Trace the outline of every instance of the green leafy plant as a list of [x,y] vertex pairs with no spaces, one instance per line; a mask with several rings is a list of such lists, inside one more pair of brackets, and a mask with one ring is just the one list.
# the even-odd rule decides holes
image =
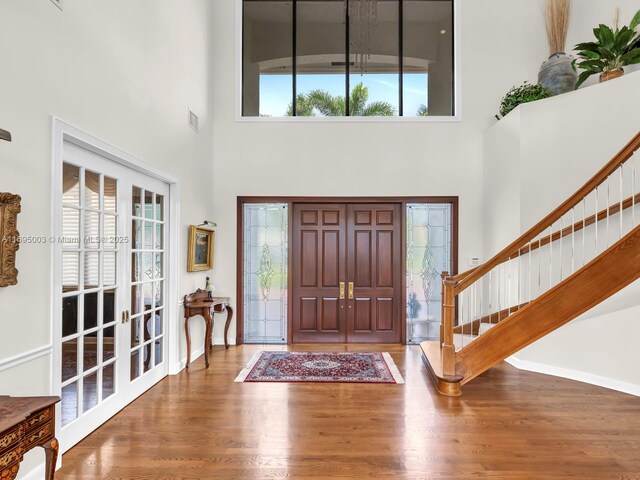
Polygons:
[[[296,100],[297,116],[315,116],[317,112],[322,116],[344,116],[346,111],[346,104],[344,96],[335,96],[326,91],[317,89],[305,94],[298,95]],[[379,101],[368,103],[369,93],[368,88],[361,83],[353,86],[353,90],[350,96],[350,116],[392,116],[396,113],[394,107],[388,102]],[[289,104],[287,116],[293,116],[293,105]]]
[[518,87],[513,87],[503,98],[500,105],[499,114],[495,116],[499,120],[505,116],[520,104],[526,103],[550,97],[552,94],[551,90],[539,84],[530,84],[527,82]]
[[625,66],[640,63],[640,32],[636,31],[640,22],[640,9],[635,15],[629,25],[614,29],[602,24],[593,30],[597,41],[580,43],[574,47],[578,57],[574,62],[574,67],[578,67],[584,71],[580,73],[575,89],[579,88],[589,77],[593,75],[622,69]]
[[427,116],[429,115],[427,106],[423,104],[420,104],[416,113],[416,116]]

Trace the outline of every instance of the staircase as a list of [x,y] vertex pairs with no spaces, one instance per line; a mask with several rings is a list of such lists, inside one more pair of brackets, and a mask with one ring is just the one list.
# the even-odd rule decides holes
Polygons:
[[439,341],[428,341],[421,344],[424,361],[439,392],[444,395],[460,396],[462,386],[506,358],[591,309],[640,277],[640,159],[640,132],[622,150],[579,190],[554,211],[483,265],[455,276],[442,273],[442,318]]

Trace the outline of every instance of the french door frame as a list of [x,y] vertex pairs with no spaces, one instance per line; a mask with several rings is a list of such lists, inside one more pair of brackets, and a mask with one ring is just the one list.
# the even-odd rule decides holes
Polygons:
[[[456,275],[458,271],[458,249],[459,215],[458,211],[459,197],[455,196],[407,196],[375,197],[300,197],[278,196],[238,196],[237,201],[237,261],[236,284],[237,313],[236,318],[236,345],[244,344],[244,280],[244,205],[251,203],[283,203],[288,205],[288,230],[287,234],[289,249],[293,243],[293,204],[344,203],[357,203],[361,204],[374,203],[401,204],[402,285],[401,304],[406,306],[406,205],[410,203],[440,203],[452,205],[452,270],[449,274]],[[288,255],[288,271],[287,288],[290,293],[293,289],[292,275],[293,269],[293,256]],[[406,345],[407,331],[407,321],[401,321],[401,343]],[[289,321],[287,327],[287,343],[292,345],[293,341],[292,321]],[[293,314],[293,305],[290,299],[287,306],[287,315],[290,320]]]
[[[166,317],[165,341],[167,345],[167,374],[171,375],[179,373],[181,366],[179,355],[179,279],[179,260],[180,244],[179,225],[180,213],[179,209],[180,187],[177,178],[170,175],[110,144],[56,117],[52,117],[52,190],[51,194],[52,216],[51,221],[53,238],[62,237],[62,185],[65,142],[71,143],[139,173],[166,183],[169,187],[169,197],[166,205],[167,213],[165,221],[169,223],[168,227],[165,263],[167,296],[165,313]],[[62,359],[61,337],[62,327],[62,280],[61,271],[62,265],[61,250],[53,242],[50,247],[52,260],[51,271],[51,322],[50,341],[52,346],[51,377],[50,391],[52,395],[60,395],[62,381],[60,367]],[[61,407],[59,403],[56,408],[56,429],[61,430]],[[61,442],[60,449],[61,455],[74,445]],[[118,408],[124,408],[129,402],[125,402]],[[135,392],[136,396],[145,392]]]

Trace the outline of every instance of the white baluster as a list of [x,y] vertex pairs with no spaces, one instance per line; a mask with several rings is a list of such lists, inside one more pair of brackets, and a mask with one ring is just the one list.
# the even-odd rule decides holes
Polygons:
[[586,224],[586,197],[584,197],[582,201],[583,209],[583,214],[582,237],[582,266],[584,266],[586,262],[586,246],[585,242]]
[[559,253],[560,261],[560,277],[559,281],[561,282],[563,278],[563,220],[564,216],[563,215],[560,219],[560,255]]
[[632,162],[633,162],[632,167],[632,195],[633,199],[632,204],[632,227],[635,228],[636,224],[636,197],[638,193],[636,190],[636,177],[638,157],[640,156],[636,153],[633,157]]
[[511,274],[511,261],[510,257],[507,261],[507,304],[508,312],[507,316],[511,315],[511,310],[512,302],[511,295],[512,291]]
[[493,270],[489,270],[489,323],[493,323],[491,316],[493,308],[493,304],[492,289],[493,280],[492,275]]
[[620,173],[619,178],[620,182],[620,201],[619,205],[620,211],[619,209],[620,225],[620,233],[619,238],[621,239],[623,236],[623,207],[624,197],[623,174],[623,165],[621,165],[619,169]]
[[541,296],[541,260],[542,250],[541,241],[541,237],[539,237],[538,244],[538,289],[537,296]]
[[502,304],[502,277],[501,272],[502,268],[502,264],[501,264],[497,266],[498,273],[497,271],[498,279],[497,291],[498,295],[497,299],[498,301],[498,307],[497,314],[498,312],[497,321],[498,324],[501,320]]
[[598,187],[596,187],[596,215],[594,224],[596,228],[595,229],[595,241],[594,239],[595,244],[595,248],[594,257],[598,256],[598,195],[599,197],[598,191]]
[[553,257],[553,243],[552,239],[553,231],[553,226],[552,224],[549,228],[550,232],[549,241],[549,250],[550,254],[549,263],[549,289],[552,287],[553,283],[552,273]]
[[611,204],[610,193],[610,180],[611,176],[607,177],[607,195],[606,218],[606,229],[607,249],[610,245],[610,208]]
[[528,255],[528,263],[529,261],[528,270],[529,275],[528,284],[528,302],[531,302],[532,298],[531,299],[532,291],[532,286],[531,288],[532,280],[532,245],[530,242],[528,245],[529,250]]
[[571,274],[575,273],[575,207],[573,207],[571,211],[572,216],[571,223]]

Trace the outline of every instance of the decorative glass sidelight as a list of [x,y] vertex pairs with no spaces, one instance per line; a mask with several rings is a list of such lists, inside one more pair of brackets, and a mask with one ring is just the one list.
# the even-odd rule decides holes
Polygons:
[[244,343],[265,343],[280,344],[287,343],[287,293],[288,273],[287,269],[288,255],[288,205],[280,203],[244,204],[244,276],[243,280],[244,284]]
[[446,271],[451,272],[452,240],[452,205],[448,203],[418,204],[407,204],[406,218],[407,238],[406,298],[407,342],[411,344],[438,338],[441,319],[441,272]]

